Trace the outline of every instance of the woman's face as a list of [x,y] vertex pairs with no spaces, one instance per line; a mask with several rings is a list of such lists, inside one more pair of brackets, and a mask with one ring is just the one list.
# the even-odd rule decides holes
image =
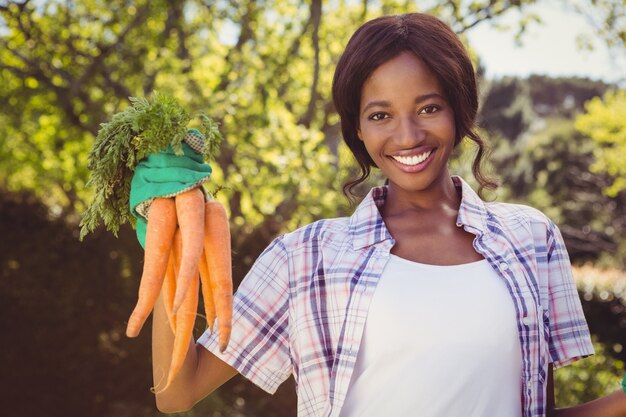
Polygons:
[[369,154],[377,166],[389,180],[391,187],[398,187],[406,191],[424,191],[448,177],[447,162],[454,147],[455,135],[455,127],[453,110],[446,101],[441,87],[436,76],[430,70],[423,61],[410,52],[404,52],[378,67],[367,80],[363,86],[361,95],[358,136],[364,143]]

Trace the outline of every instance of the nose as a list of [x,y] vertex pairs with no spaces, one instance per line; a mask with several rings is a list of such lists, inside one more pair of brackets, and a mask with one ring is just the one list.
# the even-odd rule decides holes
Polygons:
[[421,143],[425,137],[425,131],[418,121],[416,117],[407,116],[400,119],[396,127],[394,136],[396,142],[399,146],[408,148],[413,147]]

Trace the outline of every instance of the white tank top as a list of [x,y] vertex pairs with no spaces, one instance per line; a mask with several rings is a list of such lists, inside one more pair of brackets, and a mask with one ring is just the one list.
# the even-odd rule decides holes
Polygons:
[[521,417],[521,354],[513,302],[504,284],[486,260],[451,266],[441,266],[421,264],[391,255],[372,299],[356,364],[340,417],[492,417],[496,416]]

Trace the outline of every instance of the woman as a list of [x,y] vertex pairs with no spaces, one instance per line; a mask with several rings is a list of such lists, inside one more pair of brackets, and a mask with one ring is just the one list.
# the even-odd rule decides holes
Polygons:
[[[157,394],[157,406],[163,411],[187,410],[238,372],[271,394],[291,374],[296,378],[299,416],[525,416],[563,415],[626,416],[626,395],[621,392],[568,410],[553,410],[552,368],[594,353],[572,276],[568,257],[558,228],[540,212],[525,206],[483,202],[463,179],[449,174],[447,164],[452,151],[466,136],[480,147],[472,169],[482,188],[494,185],[480,173],[483,143],[473,130],[478,103],[474,71],[466,52],[455,34],[436,18],[421,14],[382,17],[366,23],[353,35],[338,63],[333,84],[333,99],[341,117],[342,133],[363,172],[346,190],[366,179],[372,166],[381,170],[389,182],[370,191],[350,218],[324,219],[276,238],[260,256],[236,292],[231,342],[224,355],[218,352],[216,337],[205,333],[195,344],[192,339],[183,371],[169,389]],[[157,388],[169,363],[173,338],[160,302],[156,305],[153,323],[154,377]]]

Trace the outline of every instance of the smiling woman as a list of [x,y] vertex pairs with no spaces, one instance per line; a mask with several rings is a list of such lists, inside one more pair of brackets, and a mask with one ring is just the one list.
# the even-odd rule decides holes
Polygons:
[[[161,411],[186,410],[238,372],[271,394],[292,374],[296,380],[299,417],[377,417],[383,415],[433,417],[544,417],[551,414],[626,417],[626,395],[621,392],[572,409],[553,410],[552,368],[566,365],[593,353],[589,332],[572,276],[571,265],[558,227],[540,211],[527,206],[485,201],[461,178],[450,174],[447,164],[453,149],[467,137],[479,147],[472,169],[482,188],[496,186],[479,171],[485,145],[474,130],[478,99],[474,70],[464,47],[449,27],[431,15],[413,14],[376,18],[356,30],[339,61],[333,83],[333,99],[341,120],[342,134],[362,170],[360,176],[343,187],[346,194],[369,175],[371,168],[380,169],[389,181],[371,190],[350,217],[323,219],[276,238],[259,257],[234,294],[231,343],[225,352],[220,352],[218,337],[207,332],[190,345],[183,369],[169,389],[156,395]],[[154,332],[155,371],[168,361],[166,354],[171,338],[164,311],[155,311]]]
[[[414,261],[429,263],[458,264],[481,259],[472,246],[473,235],[455,226],[454,219],[460,201],[448,170],[448,161],[454,148],[459,142],[456,136],[454,110],[446,98],[438,78],[423,61],[412,52],[404,51],[376,68],[364,84],[361,90],[359,125],[357,136],[363,143],[372,162],[388,179],[388,198],[381,211],[387,226],[396,240],[392,253]],[[455,251],[441,252],[432,243],[438,241],[448,247],[457,247]],[[450,228],[439,227],[435,229],[423,226],[430,224],[449,224]],[[422,225],[418,229],[407,225]]]

